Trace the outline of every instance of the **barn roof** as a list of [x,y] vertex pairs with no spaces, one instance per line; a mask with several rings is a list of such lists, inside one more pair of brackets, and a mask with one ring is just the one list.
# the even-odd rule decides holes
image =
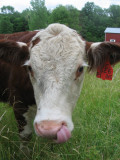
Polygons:
[[108,28],[110,27],[106,28],[107,29],[103,32],[108,33],[120,33],[120,28]]

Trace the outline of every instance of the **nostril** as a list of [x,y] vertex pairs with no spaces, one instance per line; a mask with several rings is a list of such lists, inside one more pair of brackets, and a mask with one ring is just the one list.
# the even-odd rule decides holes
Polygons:
[[62,122],[61,125],[63,126],[67,126],[67,123],[66,122]]
[[43,126],[41,123],[40,128],[44,129],[44,124]]

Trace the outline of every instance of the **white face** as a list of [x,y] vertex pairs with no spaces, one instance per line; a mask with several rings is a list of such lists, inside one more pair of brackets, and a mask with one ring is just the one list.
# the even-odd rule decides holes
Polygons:
[[73,109],[79,96],[82,85],[84,74],[83,68],[85,64],[84,58],[85,54],[85,43],[77,33],[73,30],[63,25],[57,24],[53,24],[49,26],[44,30],[40,31],[33,39],[34,40],[39,38],[40,42],[33,47],[31,45],[30,52],[30,59],[28,62],[32,69],[31,80],[34,90],[35,97],[37,106],[37,113],[34,122],[38,123],[44,120],[49,120],[62,121],[66,122],[67,126],[71,132],[73,128],[72,115]]

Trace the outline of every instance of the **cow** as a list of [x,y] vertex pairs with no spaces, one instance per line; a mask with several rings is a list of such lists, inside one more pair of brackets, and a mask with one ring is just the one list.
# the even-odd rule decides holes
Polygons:
[[12,40],[17,42],[21,42],[28,43],[31,41],[32,37],[36,35],[37,32],[38,34],[38,30],[34,31],[30,31],[18,32],[10,34],[0,34],[0,40]]
[[[62,24],[56,24],[51,24],[46,28],[36,33],[28,44],[9,40],[1,40],[0,43],[0,100],[5,102],[9,102],[13,107],[14,112],[18,125],[19,133],[22,140],[26,141],[30,139],[32,132],[30,123],[32,115],[34,118],[34,129],[37,135],[42,137],[46,137],[51,139],[57,143],[63,143],[69,140],[72,131],[74,127],[72,119],[72,112],[74,109],[77,99],[79,98],[82,87],[84,77],[85,67],[88,66],[88,71],[95,71],[99,68],[103,68],[107,60],[112,66],[120,61],[120,45],[115,43],[105,42],[98,42],[94,43],[85,41],[76,31]],[[23,142],[20,148],[24,148]]]

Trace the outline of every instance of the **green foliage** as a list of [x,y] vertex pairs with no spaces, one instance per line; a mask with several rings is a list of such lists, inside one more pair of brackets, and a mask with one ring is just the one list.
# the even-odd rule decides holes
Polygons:
[[67,5],[69,6],[66,6],[67,12],[68,10],[69,18],[68,19],[69,23],[69,27],[70,27],[78,31],[79,33],[81,29],[79,19],[79,14],[80,14],[79,10],[75,8],[71,5]]
[[11,20],[10,18],[12,25],[13,23],[13,28],[14,32],[17,32],[29,30],[28,22],[24,16],[18,12],[16,12],[11,16]]
[[22,14],[18,12],[14,11],[14,8],[10,6],[4,6],[1,8],[0,23],[0,33],[10,33],[24,31],[29,30],[28,23],[28,22]]
[[4,6],[1,8],[1,12],[4,14],[13,14],[15,12],[13,7],[11,6]]
[[54,9],[51,14],[49,18],[49,23],[59,23],[64,24],[78,31],[78,32],[80,31],[79,20],[79,11],[77,9],[70,5],[64,6],[60,5]]
[[30,16],[28,21],[29,25],[29,29],[32,30],[44,28],[47,26],[47,8],[45,6],[45,0],[31,0],[31,3],[30,1],[32,8],[30,10]]
[[116,26],[120,27],[120,5],[111,5],[108,10],[109,15],[110,13],[111,25],[112,27],[116,27]]
[[6,16],[5,17],[1,17],[0,24],[0,33],[4,34],[7,33],[12,33],[13,31],[13,25],[10,21],[10,18]]
[[[111,5],[108,9],[104,9],[96,5],[92,2],[87,2],[84,7],[80,11],[76,8],[71,5],[64,6],[60,5],[55,8],[55,9],[51,10],[47,10],[46,6],[45,5],[45,0],[31,0],[30,5],[31,3],[31,8],[24,10],[22,13],[16,12],[12,6],[4,6],[1,8],[0,21],[0,33],[7,33],[24,31],[28,30],[32,30],[41,29],[47,27],[48,24],[55,23],[61,23],[66,25],[74,29],[79,33],[88,41],[95,41],[93,42],[100,41],[104,41],[104,32],[107,26],[108,27],[120,27],[120,5]],[[5,28],[4,27],[5,25],[9,26]]]
[[61,5],[57,7],[52,11],[50,22],[51,23],[57,23],[55,22],[68,25],[68,21],[69,15],[67,10],[66,7],[65,7]]
[[80,24],[82,28],[81,33],[83,37],[89,41],[103,41],[104,39],[104,32],[105,28],[109,26],[110,22],[109,21],[109,17],[104,10],[105,9],[103,9],[98,6],[97,6],[92,2],[88,2],[84,5],[86,6],[81,10],[80,15]]

